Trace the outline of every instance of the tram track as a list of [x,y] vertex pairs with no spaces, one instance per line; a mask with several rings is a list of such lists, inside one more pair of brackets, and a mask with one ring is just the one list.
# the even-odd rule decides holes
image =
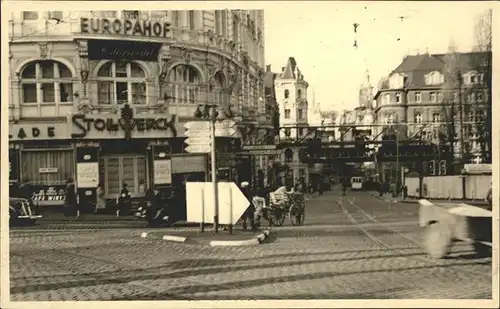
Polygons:
[[[413,249],[422,247],[421,243],[413,238],[393,228],[386,223],[381,222],[357,205],[354,198],[344,198],[337,201],[337,203],[351,223],[364,233],[366,237],[382,247],[392,251],[403,253],[404,250]],[[417,259],[423,263],[435,265],[436,267],[447,266],[454,264],[457,266],[464,264],[471,265],[480,265],[491,264],[491,260],[487,262],[483,260],[475,262],[469,258],[463,258],[459,256],[455,256],[451,259],[437,260],[424,256],[415,255],[410,257],[404,257],[407,259]],[[366,227],[366,222],[360,222],[361,220],[365,221],[367,220],[371,222],[375,225],[389,231],[394,235],[404,239],[406,243],[410,245],[407,249],[401,249],[401,246],[395,247],[388,244],[378,237]],[[464,269],[460,269],[452,268],[453,271],[459,275],[467,275],[476,278],[486,279],[483,272],[471,271]],[[457,261],[460,261],[460,263],[453,263]],[[491,276],[487,279],[491,280]],[[352,209],[350,212],[348,208]]]

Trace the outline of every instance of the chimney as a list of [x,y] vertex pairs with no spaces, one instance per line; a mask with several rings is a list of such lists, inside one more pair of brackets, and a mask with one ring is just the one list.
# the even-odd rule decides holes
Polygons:
[[266,65],[266,72],[271,72],[271,65]]

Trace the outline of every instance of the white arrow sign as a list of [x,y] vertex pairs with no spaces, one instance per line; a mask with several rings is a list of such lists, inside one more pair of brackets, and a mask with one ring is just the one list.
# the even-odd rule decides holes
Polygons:
[[[187,221],[195,223],[214,223],[213,185],[211,182],[186,182],[186,189]],[[218,182],[218,204],[219,224],[227,225],[231,224],[235,225],[248,207],[250,203],[245,196],[240,190],[235,183],[223,182]]]
[[236,122],[232,120],[228,119],[226,119],[215,123],[215,136],[220,137],[230,137],[234,136],[236,132],[236,128],[233,127],[236,125]]
[[211,151],[211,146],[206,144],[198,144],[196,145],[190,145],[185,148],[185,151],[189,153],[210,153]]
[[235,134],[237,129],[229,127],[227,128],[216,128],[215,131],[215,136],[218,137],[233,137]]
[[210,129],[210,122],[208,121],[192,121],[184,124],[184,128],[188,130],[199,131],[209,131]]
[[197,137],[189,137],[185,140],[185,144],[190,145],[211,145],[211,141],[210,138],[205,137],[201,137],[195,136]]
[[211,134],[210,130],[187,130],[185,133],[186,136],[189,137],[201,137],[205,138],[210,139],[211,135]]

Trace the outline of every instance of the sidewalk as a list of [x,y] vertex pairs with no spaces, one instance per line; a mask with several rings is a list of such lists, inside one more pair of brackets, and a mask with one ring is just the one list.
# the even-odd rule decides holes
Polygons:
[[[405,198],[407,199],[402,199],[399,195],[399,197],[394,198],[387,193],[385,194],[381,197],[379,196],[378,192],[369,192],[369,194],[376,198],[377,198],[384,201],[388,203],[392,202],[393,203],[413,203],[418,204],[418,202],[419,198],[411,197]],[[481,200],[473,200],[467,199],[468,200],[457,199],[440,199],[424,198],[430,200],[428,201],[433,201],[453,203],[463,203],[476,206],[486,206],[489,204],[485,201]]]

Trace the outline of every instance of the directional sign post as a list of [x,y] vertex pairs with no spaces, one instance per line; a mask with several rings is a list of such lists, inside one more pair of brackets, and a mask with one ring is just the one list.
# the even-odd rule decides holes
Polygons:
[[198,121],[194,122],[187,122],[184,126],[186,130],[186,136],[188,137],[185,142],[189,146],[184,149],[190,153],[210,153],[212,144],[211,124],[207,121]]
[[[186,189],[187,221],[194,223],[214,223],[214,213],[213,196],[212,183],[208,182],[186,182]],[[226,225],[235,225],[248,207],[250,203],[245,196],[234,182],[219,182],[217,193],[219,208],[219,223]]]
[[227,119],[215,123],[215,136],[218,137],[233,137],[236,133],[236,129],[235,127],[236,123],[234,120]]

